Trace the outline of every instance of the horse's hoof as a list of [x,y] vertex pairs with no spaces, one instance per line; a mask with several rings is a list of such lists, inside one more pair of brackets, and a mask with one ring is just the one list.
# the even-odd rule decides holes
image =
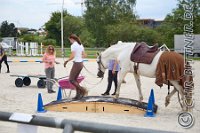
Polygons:
[[188,112],[188,110],[184,108],[182,108],[182,112]]
[[119,99],[119,94],[116,94],[114,97],[117,99],[118,97]]
[[142,102],[143,101],[143,97],[140,97],[139,100],[139,102]]
[[166,108],[169,104],[169,102],[165,102],[165,106]]
[[168,106],[170,102],[170,98],[167,96],[166,95],[165,102],[165,107],[167,107]]
[[184,106],[181,104],[180,104],[183,112],[190,112],[191,110],[185,106]]
[[166,98],[165,103],[165,107],[167,107],[168,106],[170,102],[169,99]]
[[183,112],[191,112],[189,111],[193,110],[188,108],[182,104],[180,104],[181,108]]

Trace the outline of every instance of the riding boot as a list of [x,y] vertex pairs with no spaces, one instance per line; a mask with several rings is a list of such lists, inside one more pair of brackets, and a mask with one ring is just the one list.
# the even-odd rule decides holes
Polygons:
[[88,95],[88,91],[83,87],[81,87],[77,89],[77,95],[74,97],[78,99],[84,98],[83,97]]
[[77,87],[77,89],[80,93],[81,94],[81,98],[88,95],[88,91],[83,87],[78,84],[76,85]]
[[81,86],[82,95],[84,96],[88,96],[88,90],[86,88],[82,87]]
[[83,96],[80,89],[78,88],[76,88],[76,96],[73,98],[71,99],[77,100],[81,99]]
[[74,99],[78,99],[80,94],[80,93],[78,89],[76,89],[76,93],[75,97],[71,98]]

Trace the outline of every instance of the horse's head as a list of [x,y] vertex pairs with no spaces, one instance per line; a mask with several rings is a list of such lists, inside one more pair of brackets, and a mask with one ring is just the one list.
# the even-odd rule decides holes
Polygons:
[[104,76],[104,75],[106,68],[102,61],[102,57],[101,54],[97,53],[98,56],[97,57],[98,71],[97,75],[99,78],[103,78]]

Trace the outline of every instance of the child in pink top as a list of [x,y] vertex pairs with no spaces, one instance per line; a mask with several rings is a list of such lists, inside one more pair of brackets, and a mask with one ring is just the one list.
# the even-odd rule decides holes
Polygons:
[[53,68],[54,66],[55,59],[55,55],[50,55],[52,54],[45,53],[43,56],[43,60],[45,67],[45,69],[49,68]]
[[49,45],[46,50],[45,54],[43,56],[42,60],[45,66],[45,72],[47,80],[47,87],[48,93],[55,93],[55,92],[52,87],[53,87],[53,83],[48,81],[48,79],[53,79],[55,76],[55,63],[58,64],[59,64],[59,63],[55,61],[55,56],[56,58],[54,48],[52,45]]

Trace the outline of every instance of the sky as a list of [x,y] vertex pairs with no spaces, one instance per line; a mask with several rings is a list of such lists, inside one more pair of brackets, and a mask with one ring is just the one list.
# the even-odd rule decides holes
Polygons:
[[[62,7],[62,0],[0,0],[0,23],[1,23],[6,20],[10,23],[14,23],[16,27],[24,27],[37,29],[44,25],[50,18],[52,12],[57,11],[61,11]],[[172,9],[176,8],[177,6],[177,0],[135,0],[137,1],[135,9],[136,13],[141,17],[139,18],[149,18],[157,20],[163,20],[168,13],[171,13]],[[86,8],[81,8],[81,4],[80,4],[82,0],[64,0],[64,9],[68,11],[71,15],[76,16],[81,16],[82,12],[83,11],[81,10]]]

